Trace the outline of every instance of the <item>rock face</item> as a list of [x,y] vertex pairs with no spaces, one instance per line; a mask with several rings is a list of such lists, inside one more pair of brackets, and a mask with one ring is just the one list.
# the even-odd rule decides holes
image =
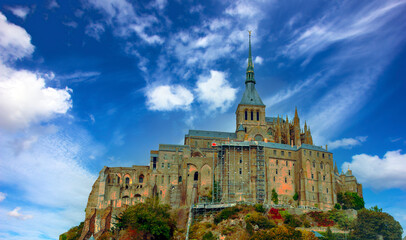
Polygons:
[[[265,106],[256,90],[253,64],[249,62],[246,74],[245,91],[236,112],[235,132],[226,132],[191,130],[185,136],[183,145],[160,144],[159,149],[150,151],[150,166],[112,167],[104,167],[92,188],[87,205],[85,226],[81,240],[93,233],[97,234],[111,227],[111,218],[123,207],[146,201],[148,197],[157,196],[161,202],[169,204],[175,208],[189,206],[199,200],[209,202],[213,201],[222,203],[243,202],[274,204],[271,191],[275,190],[279,204],[293,206],[310,207],[322,209],[331,209],[337,201],[337,193],[343,191],[357,192],[362,197],[362,185],[358,183],[350,170],[340,175],[333,159],[333,153],[322,147],[314,145],[310,129],[305,122],[302,129],[297,109],[292,122],[288,118],[272,117],[265,117]],[[193,190],[196,189],[195,199],[191,199]],[[298,197],[296,202],[292,199],[296,193]]]

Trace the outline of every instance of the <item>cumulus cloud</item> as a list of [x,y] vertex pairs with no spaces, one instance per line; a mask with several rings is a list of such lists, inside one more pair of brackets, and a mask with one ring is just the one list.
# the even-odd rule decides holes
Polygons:
[[343,148],[350,149],[355,146],[359,146],[360,145],[367,140],[367,136],[359,136],[355,138],[346,138],[340,139],[333,141],[328,142],[329,148],[329,149],[334,150],[332,149]]
[[21,207],[16,207],[15,209],[9,212],[8,211],[8,216],[23,220],[25,220],[33,218],[33,215],[25,215],[19,212],[21,209]]
[[7,194],[2,192],[0,192],[0,202],[1,202],[6,198]]
[[28,7],[22,6],[16,6],[14,7],[8,7],[7,9],[11,11],[14,15],[23,19],[24,21],[25,19],[28,14],[30,10]]
[[31,55],[34,51],[34,47],[31,43],[31,36],[22,28],[18,26],[8,22],[6,17],[0,12],[0,57],[2,61],[9,61],[23,58],[23,57]]
[[255,63],[261,65],[262,64],[264,59],[262,57],[258,56],[256,56],[254,62]]
[[353,172],[359,182],[363,183],[364,186],[377,190],[380,190],[394,188],[406,189],[406,154],[402,154],[400,149],[396,151],[388,151],[381,159],[378,155],[373,156],[366,154],[362,154],[356,155],[352,157],[352,162],[346,162],[342,164],[342,169],[346,169],[349,164],[350,168]]
[[210,76],[200,76],[197,82],[197,87],[195,90],[199,101],[207,105],[209,112],[218,109],[224,112],[229,108],[234,101],[236,97],[237,89],[231,87],[229,82],[226,79],[226,74],[223,72],[212,70],[210,72]]
[[185,110],[189,110],[190,106],[194,99],[193,94],[189,90],[182,86],[178,85],[159,85],[161,86],[152,87],[148,89],[146,93],[147,101],[147,105],[150,110],[163,111],[168,111],[180,109]]

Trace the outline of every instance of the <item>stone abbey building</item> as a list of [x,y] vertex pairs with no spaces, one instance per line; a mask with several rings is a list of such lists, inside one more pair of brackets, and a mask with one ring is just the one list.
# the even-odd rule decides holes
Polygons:
[[[355,192],[362,196],[362,185],[358,183],[351,171],[339,174],[333,155],[326,147],[314,146],[310,128],[305,124],[301,129],[297,108],[292,122],[287,118],[273,117],[266,117],[265,107],[255,87],[254,67],[251,54],[251,36],[250,34],[248,64],[245,83],[245,91],[236,110],[236,119],[235,132],[226,132],[191,130],[185,135],[184,145],[160,144],[158,150],[150,151],[150,166],[142,166],[103,168],[91,191],[87,205],[85,227],[81,239],[92,233],[96,234],[101,230],[110,228],[111,219],[122,206],[135,204],[153,196],[158,196],[161,201],[175,207],[188,206],[210,196],[215,203],[243,202],[273,204],[271,197],[273,189],[277,192],[279,204],[315,207],[324,210],[332,208],[337,201],[337,193],[348,191]],[[296,192],[298,196],[297,202],[293,198]]]

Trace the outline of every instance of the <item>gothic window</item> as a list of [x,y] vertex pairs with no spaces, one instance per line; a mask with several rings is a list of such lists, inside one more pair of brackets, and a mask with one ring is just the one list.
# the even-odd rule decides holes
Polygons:
[[323,152],[322,157],[323,159],[325,156]]
[[181,183],[182,181],[182,176],[179,176],[178,179],[178,183]]
[[143,183],[144,175],[141,174],[139,177],[139,183]]
[[319,157],[319,152],[317,152],[317,157]]
[[257,114],[257,121],[259,121],[259,112],[257,110],[256,114],[257,112],[256,116]]
[[107,178],[108,183],[110,183],[110,177]]
[[164,182],[164,175],[162,175],[161,180],[161,184],[165,183]]
[[329,153],[328,157],[330,160],[331,155]]
[[125,183],[128,184],[130,183],[130,179],[127,177],[126,176]]
[[172,177],[168,176],[168,181],[169,185],[171,182],[171,178]]
[[194,175],[194,181],[198,181],[198,172],[195,172]]
[[119,176],[117,182],[120,183],[120,178]]
[[269,136],[270,134],[272,136],[273,135],[273,131],[272,128],[269,128],[267,132]]
[[253,114],[254,113],[251,109],[251,120],[253,120],[254,119]]
[[249,111],[245,110],[245,120],[248,120],[248,112]]
[[164,154],[164,159],[167,159],[167,154]]

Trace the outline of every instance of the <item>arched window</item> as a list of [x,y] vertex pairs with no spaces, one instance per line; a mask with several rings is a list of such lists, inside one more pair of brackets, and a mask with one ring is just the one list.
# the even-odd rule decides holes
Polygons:
[[254,113],[251,109],[251,120],[254,120],[253,113]]
[[194,181],[198,181],[198,173],[197,170],[194,174]]
[[256,114],[257,112],[257,121],[259,121],[259,112],[257,110]]
[[182,181],[182,176],[179,176],[178,179],[178,183],[181,183]]
[[249,111],[245,110],[245,120],[248,120],[248,112]]
[[125,183],[128,184],[130,183],[130,178],[128,177],[125,178]]
[[143,183],[144,175],[141,174],[139,177],[139,183]]

